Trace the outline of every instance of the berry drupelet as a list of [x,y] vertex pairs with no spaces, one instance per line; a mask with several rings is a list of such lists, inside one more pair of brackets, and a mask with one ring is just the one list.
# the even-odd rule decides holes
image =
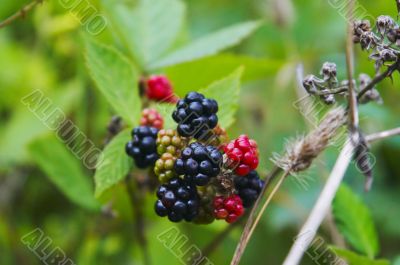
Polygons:
[[237,190],[238,194],[242,200],[243,204],[244,207],[247,208],[251,207],[257,199],[264,185],[264,181],[260,179],[258,174],[257,172],[253,170],[248,175],[244,176],[236,176],[234,179],[235,189]]
[[163,125],[164,121],[161,115],[155,109],[151,109],[147,108],[142,111],[142,115],[140,121],[140,125],[143,126],[154,127],[158,129],[159,130],[163,128]]
[[189,92],[185,98],[178,101],[176,107],[176,109],[173,113],[172,117],[178,124],[177,130],[180,135],[186,137],[193,137],[197,139],[204,137],[214,128],[215,128],[218,122],[218,118],[216,114],[218,111],[218,103],[214,99],[210,99],[206,98],[202,94],[195,92]]
[[173,178],[167,183],[160,186],[157,191],[157,195],[158,199],[155,204],[155,211],[159,216],[163,217],[168,216],[168,219],[173,222],[180,222],[181,220],[192,221],[198,214],[199,203],[199,199],[197,194],[196,187],[191,185],[186,181],[182,179],[178,178]]
[[177,98],[174,94],[173,92],[173,88],[170,82],[166,76],[160,75],[154,75],[156,76],[151,76],[146,82],[146,94],[147,98],[151,100],[171,103],[175,103],[177,102]]
[[135,163],[138,168],[146,168],[154,165],[159,156],[156,151],[156,140],[158,129],[153,127],[140,126],[132,129],[132,140],[127,143],[125,147],[126,153],[134,159]]
[[161,155],[165,153],[169,153],[175,157],[179,156],[181,151],[187,143],[187,139],[180,137],[176,131],[171,129],[163,129],[158,132],[156,143],[157,145],[157,151],[159,155]]
[[255,141],[251,139],[249,139],[247,135],[240,135],[237,139],[233,140],[225,146],[224,150],[226,155],[228,159],[227,166],[229,168],[235,169],[235,173],[240,176],[244,176],[250,173],[251,170],[255,170],[257,167],[259,162],[258,155],[257,145]]
[[176,159],[172,154],[168,153],[164,153],[155,163],[154,171],[155,175],[156,175],[161,183],[165,183],[171,179],[171,178],[176,177],[176,174],[174,170],[174,164]]
[[212,177],[216,177],[220,172],[220,166],[223,158],[221,153],[215,147],[211,146],[206,146],[198,142],[193,142],[181,152],[181,157],[176,160],[174,168],[176,173],[179,175],[184,175],[185,179],[198,186],[203,186],[207,184]]
[[239,217],[243,215],[244,211],[244,210],[241,198],[237,195],[232,195],[226,198],[223,196],[218,196],[214,198],[213,207],[214,205],[214,215],[216,219],[224,219],[226,222],[231,223],[235,222]]

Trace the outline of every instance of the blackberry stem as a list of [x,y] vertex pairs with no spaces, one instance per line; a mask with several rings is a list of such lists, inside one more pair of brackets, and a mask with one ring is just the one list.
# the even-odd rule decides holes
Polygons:
[[[139,243],[140,247],[142,248],[143,260],[145,265],[150,265],[151,263],[150,256],[148,251],[146,234],[145,233],[144,214],[143,209],[145,201],[144,198],[144,193],[142,189],[140,189],[140,185],[139,181],[135,175],[130,173],[126,176],[125,181],[132,208],[133,218],[135,225],[135,230]],[[132,183],[134,181],[136,185],[136,190]]]

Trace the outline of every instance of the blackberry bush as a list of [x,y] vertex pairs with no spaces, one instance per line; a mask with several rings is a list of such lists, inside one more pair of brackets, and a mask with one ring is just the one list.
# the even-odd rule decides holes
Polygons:
[[235,189],[237,190],[238,194],[242,200],[243,204],[244,207],[247,208],[251,207],[257,199],[264,185],[264,181],[260,179],[258,174],[257,172],[253,170],[247,175],[243,177],[244,176],[236,176],[234,179]]
[[158,199],[155,204],[155,211],[159,216],[163,217],[168,216],[168,219],[173,222],[179,222],[183,220],[190,222],[198,215],[199,202],[199,198],[195,186],[184,180],[179,178],[173,178],[167,183],[160,186],[157,191],[157,195]]
[[222,154],[215,147],[211,146],[206,146],[198,142],[193,142],[181,152],[181,157],[176,160],[175,165],[175,170],[178,175],[183,175],[185,179],[196,185],[200,186],[204,186],[209,182],[210,178],[216,177],[220,172],[220,166],[222,162]]
[[158,129],[153,127],[144,126],[140,126],[133,129],[131,134],[133,139],[127,143],[125,149],[127,154],[134,159],[135,163],[138,168],[146,168],[152,166],[156,161],[159,157],[156,150],[156,140]]
[[218,111],[218,103],[214,99],[210,99],[206,98],[202,94],[195,92],[189,92],[185,98],[180,100],[177,102],[176,109],[173,113],[172,117],[178,124],[177,130],[180,135],[186,137],[193,137],[197,139],[204,137],[218,124],[218,118],[216,114]]

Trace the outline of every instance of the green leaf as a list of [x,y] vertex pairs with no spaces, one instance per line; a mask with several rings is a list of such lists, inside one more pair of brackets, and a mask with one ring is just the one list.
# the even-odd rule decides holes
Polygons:
[[138,82],[139,76],[136,70],[129,61],[116,51],[111,48],[91,40],[86,39],[86,55],[87,65],[93,78],[101,92],[119,115],[132,125],[136,124],[140,118],[141,108],[141,104],[138,89]]
[[[274,73],[282,66],[282,62],[261,58],[255,58],[248,56],[229,54],[221,54],[190,62],[185,63],[169,67],[164,70],[166,74],[173,84],[175,93],[182,97],[190,91],[195,91],[209,84],[214,80],[217,80],[232,73],[240,65],[244,66],[246,70],[243,75],[242,82],[264,79],[273,73]],[[203,70],[207,68],[207,72]]]
[[333,205],[333,212],[335,220],[340,231],[351,245],[355,249],[361,253],[366,255],[371,258],[375,257],[378,252],[379,246],[377,234],[370,211],[357,195],[354,194],[348,186],[342,184],[336,195]]
[[239,23],[198,39],[170,53],[150,66],[152,69],[156,69],[198,59],[207,56],[214,55],[220,51],[233,46],[239,43],[257,29],[262,24],[258,21],[251,21],[249,22]]
[[361,256],[349,250],[342,249],[334,247],[331,246],[330,249],[340,257],[346,261],[347,261],[348,265],[390,265],[390,262],[387,260],[373,260],[364,256]]
[[137,6],[134,10],[130,10],[127,6],[122,5],[108,4],[105,11],[109,13],[110,20],[113,27],[124,43],[140,65],[144,68],[164,54],[174,43],[181,31],[185,16],[185,6],[181,0],[140,0]]
[[235,115],[239,105],[240,81],[243,71],[243,67],[240,67],[229,76],[213,83],[207,87],[198,91],[206,96],[206,97],[214,99],[218,102],[219,108],[218,115],[219,119],[219,123],[222,127],[226,129],[233,124]]
[[129,172],[133,164],[131,158],[128,157],[125,152],[125,147],[126,143],[130,140],[130,130],[126,129],[113,138],[111,142],[106,146],[103,152],[103,159],[97,169],[94,177],[95,179],[95,194],[96,198],[100,197],[102,193],[124,179],[124,178]]
[[[77,105],[81,96],[82,82],[75,80],[62,85],[60,91],[52,91],[47,93],[37,90],[23,96],[22,101],[16,108],[12,116],[7,123],[0,135],[0,167],[9,167],[19,163],[23,163],[29,161],[29,156],[27,146],[30,142],[39,136],[47,133],[51,130],[45,125],[50,122],[52,113],[57,109],[61,109],[67,116]],[[25,105],[23,101],[24,98],[36,93],[41,94],[40,99],[30,105]],[[44,103],[46,108],[39,106]],[[29,133],[26,133],[26,128],[29,128]],[[45,104],[46,100],[52,103]],[[38,109],[33,112],[32,109]]]
[[90,179],[83,171],[79,162],[65,146],[53,135],[49,135],[47,136],[38,138],[29,144],[29,151],[33,159],[38,165],[47,175],[50,180],[57,186],[59,190],[63,193],[73,202],[85,208],[92,210],[99,209],[99,205],[93,196],[93,188]]

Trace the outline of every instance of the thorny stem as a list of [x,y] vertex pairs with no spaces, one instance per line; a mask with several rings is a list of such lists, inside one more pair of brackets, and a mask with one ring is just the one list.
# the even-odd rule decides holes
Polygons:
[[0,22],[0,29],[7,26],[13,22],[15,20],[19,18],[24,18],[27,13],[31,10],[37,5],[42,3],[44,1],[42,0],[35,0],[33,1],[27,5],[26,5],[14,14],[6,19],[4,21]]
[[138,238],[139,243],[142,250],[144,262],[145,265],[150,265],[151,263],[149,254],[147,246],[147,241],[145,233],[144,216],[143,210],[144,198],[143,193],[138,188],[136,192],[132,185],[132,181],[136,181],[135,182],[138,187],[139,182],[132,174],[128,174],[125,180],[126,185],[128,194],[129,195],[133,213],[133,220],[136,220],[135,227],[135,231]]
[[376,76],[375,77],[367,86],[358,93],[357,100],[360,100],[363,95],[370,90],[374,88],[374,86],[380,82],[387,77],[389,77],[394,71],[399,69],[400,67],[400,59],[396,59],[398,60],[393,64],[388,67],[386,71]]
[[231,264],[232,265],[237,265],[240,261],[251,235],[249,234],[252,227],[252,225],[256,216],[258,206],[259,206],[262,200],[271,181],[277,176],[281,173],[282,169],[276,166],[273,169],[266,178],[265,180],[265,184],[250,213],[244,229],[242,233],[241,237],[235,251],[235,253],[232,259]]

